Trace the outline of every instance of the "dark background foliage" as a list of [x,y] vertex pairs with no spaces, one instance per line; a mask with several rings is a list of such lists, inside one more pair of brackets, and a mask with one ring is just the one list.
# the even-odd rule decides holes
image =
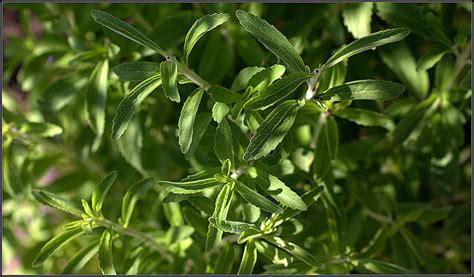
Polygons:
[[[88,199],[99,179],[112,170],[118,171],[118,177],[104,204],[104,214],[111,218],[119,217],[121,199],[130,185],[146,175],[165,180],[178,180],[201,169],[220,164],[212,149],[215,127],[206,131],[194,155],[188,159],[180,152],[176,132],[178,119],[182,104],[166,100],[160,87],[142,103],[132,123],[133,133],[120,142],[111,140],[111,122],[118,103],[135,84],[121,82],[110,72],[104,136],[97,151],[91,150],[95,135],[85,120],[84,105],[86,83],[98,59],[80,55],[101,45],[114,43],[121,51],[110,60],[110,68],[131,61],[163,61],[161,57],[95,23],[89,13],[93,9],[106,11],[136,27],[173,55],[180,56],[185,35],[196,19],[214,12],[228,12],[231,16],[230,21],[203,37],[197,44],[190,57],[190,66],[208,82],[230,88],[237,73],[247,66],[271,66],[279,61],[239,25],[235,15],[237,8],[250,11],[268,21],[286,36],[312,69],[321,66],[337,48],[354,40],[344,23],[342,4],[53,4],[4,4],[4,16],[2,101],[3,175],[3,199],[2,274],[60,273],[70,258],[92,240],[84,237],[61,249],[40,268],[32,268],[32,261],[45,242],[62,229],[62,224],[73,217],[38,203],[30,193],[31,189],[43,188],[79,203],[81,198]],[[383,128],[362,126],[336,116],[339,133],[339,151],[332,163],[331,180],[327,181],[335,200],[334,207],[320,201],[296,218],[303,228],[290,234],[288,238],[325,262],[324,273],[366,272],[345,262],[346,256],[363,253],[365,258],[389,262],[416,272],[465,273],[470,271],[471,118],[470,51],[470,22],[471,4],[432,4],[396,4],[398,9],[413,11],[412,6],[425,17],[412,24],[418,27],[404,41],[362,53],[348,60],[345,80],[380,79],[403,83],[408,88],[399,98],[388,102],[356,101],[351,106],[385,113],[397,126],[404,119],[412,123],[407,136],[394,134],[397,139],[386,139],[393,135]],[[140,273],[202,273],[213,267],[219,253],[203,256],[202,232],[196,228],[191,235],[184,227],[190,224],[184,210],[198,211],[186,202],[163,203],[164,194],[157,189],[148,193],[138,202],[131,224],[137,229],[164,237],[178,258],[175,264],[154,264],[152,252],[141,256]],[[275,172],[300,195],[310,186],[299,181],[309,149],[305,144],[317,115],[297,118],[297,127],[283,144],[301,145]],[[442,44],[439,35],[423,27],[435,21],[452,42],[451,48],[428,69],[416,71],[416,62],[430,50]],[[285,268],[285,257],[273,258],[260,254],[253,273],[307,273],[308,269],[296,262]],[[114,243],[114,252],[118,273],[126,273],[134,259],[129,250],[137,247],[133,240],[125,238]],[[402,26],[382,13],[377,3],[362,20],[370,19],[371,32]],[[29,129],[20,120],[51,123],[61,127],[62,131]],[[236,273],[244,247],[234,243],[235,252],[231,272]],[[95,256],[78,272],[98,273],[98,262]],[[418,107],[434,96],[440,104],[429,110]],[[180,86],[181,95],[189,95],[196,86],[187,84]],[[169,237],[171,228],[184,237]],[[213,104],[209,101],[200,109],[211,110]]]

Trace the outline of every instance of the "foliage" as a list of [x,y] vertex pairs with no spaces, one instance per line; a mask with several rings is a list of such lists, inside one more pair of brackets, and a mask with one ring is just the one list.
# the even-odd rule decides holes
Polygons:
[[114,274],[181,273],[237,273],[300,274],[329,273],[469,273],[470,255],[470,188],[471,172],[469,131],[471,121],[470,4],[410,4],[376,3],[289,5],[285,4],[103,4],[7,4],[6,9],[19,16],[21,36],[6,35],[2,101],[3,199],[2,273],[91,273]]

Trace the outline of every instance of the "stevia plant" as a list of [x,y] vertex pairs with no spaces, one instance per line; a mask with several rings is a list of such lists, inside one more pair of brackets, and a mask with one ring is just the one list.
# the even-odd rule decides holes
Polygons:
[[[434,168],[447,168],[463,143],[461,126],[462,112],[455,107],[450,92],[466,93],[468,46],[464,40],[455,45],[444,35],[434,37],[438,48],[431,50],[416,63],[410,59],[409,48],[403,40],[412,32],[422,36],[433,36],[432,31],[399,19],[394,12],[401,7],[394,4],[376,3],[377,14],[395,27],[372,33],[369,24],[356,29],[354,17],[370,18],[374,4],[345,5],[342,11],[344,23],[356,39],[332,52],[325,62],[313,68],[306,64],[296,46],[271,24],[249,12],[238,10],[234,14],[240,26],[234,23],[233,15],[225,12],[208,14],[196,20],[184,37],[182,50],[167,49],[127,23],[105,12],[94,10],[90,13],[95,22],[147,49],[147,56],[161,56],[153,61],[128,61],[120,53],[124,51],[108,39],[91,50],[83,51],[72,61],[85,66],[83,110],[87,124],[93,132],[90,152],[97,152],[110,138],[118,147],[118,153],[143,177],[125,190],[120,206],[107,199],[116,187],[124,188],[116,171],[100,171],[92,195],[80,200],[82,208],[54,192],[37,188],[30,190],[36,200],[76,217],[62,226],[63,230],[42,246],[32,264],[36,267],[43,265],[55,251],[72,246],[79,237],[88,242],[65,264],[64,273],[75,272],[96,256],[101,274],[170,273],[247,273],[264,272],[257,264],[263,262],[266,273],[409,273],[419,271],[429,263],[425,249],[417,240],[409,224],[420,219],[424,227],[446,217],[446,208],[403,203],[394,208],[393,189],[388,184],[375,189],[368,187],[372,179],[364,180],[365,175],[380,163],[383,168],[395,164],[392,175],[376,175],[384,185],[391,178],[402,178],[400,172],[415,155],[422,144],[421,154],[437,152],[430,160]],[[160,94],[181,111],[173,124],[178,127],[167,135],[191,166],[187,178],[164,180],[141,161],[141,155],[136,151],[143,142],[139,113],[151,95]],[[246,31],[270,52],[275,63],[242,68],[228,88],[218,81],[202,77],[206,69],[194,67],[192,51],[203,37],[209,37],[212,51],[213,34],[228,24],[235,24],[229,29],[237,39]],[[347,59],[375,48],[382,60],[404,84],[377,78],[346,81]],[[15,121],[3,129],[7,144],[17,137],[24,141],[44,142],[41,137],[52,137],[62,132],[57,125]],[[347,120],[362,126],[385,129],[387,133],[340,146],[341,120]],[[135,213],[164,213],[167,224],[138,224],[132,220]],[[110,89],[126,91],[131,87],[113,107],[113,116],[108,134],[106,126]],[[391,115],[363,107],[381,106],[390,101],[399,104],[399,112],[394,107],[392,112],[406,115],[396,124]],[[426,142],[427,136],[451,129],[457,136],[437,151],[443,140]],[[430,92],[426,71],[438,63],[435,86]],[[406,89],[411,96],[419,101],[416,105],[396,100]],[[143,198],[163,204],[162,211],[139,204]],[[360,167],[351,153],[359,153],[355,156],[373,155]],[[404,246],[416,262],[402,260]],[[346,178],[345,198],[341,197],[339,181]],[[395,259],[388,259],[383,254],[388,244]],[[416,15],[421,11],[408,6],[406,10]],[[438,34],[444,34],[441,26],[433,25]],[[326,231],[312,234],[315,226]],[[435,124],[436,128],[426,128],[422,125]],[[406,75],[412,69],[417,77]],[[112,68],[109,64],[124,62]]]

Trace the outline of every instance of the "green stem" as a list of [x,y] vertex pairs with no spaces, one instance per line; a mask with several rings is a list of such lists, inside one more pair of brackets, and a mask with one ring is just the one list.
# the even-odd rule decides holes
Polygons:
[[206,81],[198,75],[192,70],[182,63],[178,61],[177,60],[177,64],[179,72],[184,75],[190,80],[194,83],[202,88],[207,91],[207,90],[211,85]]

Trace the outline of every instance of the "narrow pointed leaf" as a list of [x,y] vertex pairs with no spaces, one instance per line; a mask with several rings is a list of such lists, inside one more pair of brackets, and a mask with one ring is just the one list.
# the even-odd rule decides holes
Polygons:
[[265,119],[257,130],[256,134],[252,137],[244,155],[243,159],[247,161],[259,159],[267,155],[276,148],[286,135],[292,126],[296,116],[299,107],[298,101],[294,100],[288,100],[281,104],[270,113]]
[[229,88],[233,91],[240,91],[245,89],[248,85],[249,80],[257,73],[265,69],[266,68],[255,66],[251,67],[247,67],[241,70],[237,75],[232,83],[231,88]]
[[374,4],[371,2],[366,2],[364,3],[359,3],[343,4],[342,9],[342,15],[344,23],[348,30],[356,39],[369,35],[371,32],[370,22],[371,24],[372,11]]
[[132,185],[127,191],[124,196],[122,200],[121,216],[122,226],[127,227],[130,220],[137,201],[144,194],[148,191],[148,189],[156,182],[151,178],[146,178],[141,180],[140,180]]
[[99,244],[99,249],[98,253],[99,261],[99,266],[102,274],[105,275],[116,275],[116,272],[113,264],[112,247],[112,237],[111,233],[107,230],[105,230],[102,234]]
[[398,28],[394,29],[390,29],[377,32],[367,36],[361,38],[354,41],[348,45],[341,48],[323,65],[322,70],[323,71],[352,56],[360,53],[386,44],[391,43],[402,40],[404,38],[410,33],[410,30],[405,28]]
[[41,249],[33,262],[32,266],[37,267],[41,266],[47,258],[53,254],[56,250],[69,242],[73,239],[84,233],[81,227],[76,227],[76,228],[65,231],[57,235],[48,241]]
[[234,152],[232,138],[232,132],[230,127],[225,117],[218,126],[215,133],[214,142],[214,149],[217,156],[221,163],[228,159],[231,161],[231,166],[234,167]]
[[157,183],[168,191],[177,194],[192,194],[200,192],[206,189],[220,184],[215,178],[209,178],[193,181],[182,181],[178,182],[164,181],[158,181]]
[[68,200],[66,200],[55,194],[48,192],[40,190],[33,190],[32,192],[36,199],[41,202],[46,204],[52,207],[69,213],[75,215],[79,217],[81,217],[82,213],[81,209]]
[[316,145],[314,163],[313,165],[315,174],[320,178],[324,178],[324,177],[328,172],[331,167],[331,161],[336,157],[338,148],[339,140],[338,129],[336,121],[333,117],[328,117],[321,127],[320,133],[319,133]]
[[361,272],[362,273],[368,273],[389,274],[405,274],[414,273],[414,271],[408,269],[395,264],[383,261],[370,259],[357,259],[356,261],[358,266],[357,267]]
[[265,109],[273,105],[288,96],[292,93],[301,85],[307,80],[313,76],[309,73],[301,72],[296,72],[290,74],[275,82],[260,93],[246,102],[244,108],[249,110],[260,109]]
[[236,15],[240,23],[244,28],[261,42],[264,46],[278,57],[293,71],[299,71],[308,72],[302,59],[285,36],[273,26],[266,21],[256,16],[241,10],[237,10]]
[[96,211],[100,211],[102,207],[105,197],[111,186],[115,180],[117,176],[117,172],[116,171],[112,171],[106,176],[102,179],[100,181],[96,186],[96,187],[92,195],[91,204],[92,202],[92,208]]
[[177,86],[178,82],[178,75],[177,62],[173,58],[173,60],[162,62],[160,66],[161,76],[164,95],[172,101],[179,103],[180,101],[180,97]]
[[150,62],[134,62],[128,63],[121,64],[117,66],[112,69],[114,73],[118,76],[121,81],[142,81],[160,73],[160,63]]
[[260,188],[273,198],[278,201],[282,204],[291,208],[303,211],[307,210],[306,204],[303,201],[300,196],[293,191],[279,179],[276,177],[263,171],[262,169],[256,168],[257,176],[253,179]]
[[402,85],[394,82],[378,80],[359,80],[357,81],[349,82],[339,86],[334,87],[321,93],[319,97],[324,100],[338,101],[351,100],[390,100],[398,97],[406,88]]
[[264,235],[263,231],[256,228],[250,227],[244,230],[243,230],[238,239],[237,242],[240,244],[247,242],[247,241]]
[[248,82],[248,86],[249,86],[253,87],[254,91],[258,92],[265,91],[267,87],[269,87],[274,81],[279,79],[285,72],[286,68],[282,65],[280,65],[276,64],[259,72],[254,74],[250,79]]
[[[219,221],[226,220],[227,216],[230,206],[233,194],[233,191],[229,185],[224,185],[218,195],[216,201],[214,211],[211,217],[215,218]],[[210,250],[220,244],[222,238],[223,232],[222,230],[218,229],[211,223],[209,223],[208,228],[206,239],[206,252]]]
[[215,227],[223,231],[228,233],[239,234],[241,233],[246,229],[250,227],[254,227],[255,229],[255,225],[243,222],[225,220],[221,220],[219,221],[215,218],[210,216],[209,221],[214,227]]
[[251,204],[262,209],[263,210],[273,213],[279,214],[283,213],[283,209],[279,206],[263,196],[257,192],[253,190],[252,190],[245,185],[239,181],[235,181],[235,187],[236,189],[243,198]]
[[227,13],[221,13],[219,14],[215,13],[210,15],[207,15],[197,20],[189,30],[186,36],[185,41],[183,52],[184,59],[186,64],[188,64],[188,58],[194,46],[200,38],[213,29],[222,24],[226,22],[230,17]]
[[194,124],[196,116],[202,96],[204,91],[200,87],[190,94],[186,100],[181,111],[180,117],[178,123],[178,132],[179,142],[180,148],[182,153],[187,153],[192,143]]
[[212,119],[212,117],[211,113],[207,112],[201,112],[196,115],[196,117],[193,130],[192,141],[188,151],[186,154],[186,157],[189,157],[193,155],[199,145],[200,142],[204,134],[209,126]]
[[130,121],[133,117],[135,113],[137,108],[151,92],[155,90],[161,83],[161,78],[158,74],[145,80],[132,89],[129,93],[119,104],[116,111],[113,119],[112,132],[112,138],[117,141],[123,134],[127,128]]
[[252,274],[255,264],[257,260],[257,252],[256,248],[255,243],[253,240],[249,240],[246,244],[242,257],[240,266],[239,267],[237,275],[238,274]]
[[161,56],[166,57],[167,55],[165,51],[159,47],[156,43],[139,31],[125,22],[107,13],[101,11],[93,10],[91,14],[95,21],[100,24],[121,35],[133,41],[159,53]]
[[334,111],[334,115],[354,122],[360,125],[367,126],[379,126],[384,128],[388,130],[392,130],[395,126],[393,122],[390,118],[383,114],[369,110],[362,109],[356,108],[345,108],[339,109]]
[[63,273],[67,274],[76,273],[86,265],[98,251],[98,240],[93,240],[93,241],[84,247],[78,252],[73,257],[67,264],[63,269]]
[[279,237],[266,235],[263,238],[270,243],[284,250],[292,255],[296,258],[302,261],[310,266],[316,267],[320,267],[322,264],[310,253],[301,247],[291,242],[288,242]]
[[240,94],[226,88],[219,86],[214,85],[209,88],[207,92],[208,92],[210,96],[214,101],[228,104],[238,102],[243,100],[243,96]]
[[117,145],[121,155],[130,165],[143,175],[147,175],[144,169],[143,170],[142,159],[143,135],[139,117],[133,117],[128,126],[127,130],[117,142]]
[[109,68],[109,63],[108,59],[104,59],[97,64],[93,71],[88,83],[86,100],[85,105],[86,118],[91,128],[96,134],[96,140],[93,146],[93,151],[97,150],[101,139],[104,132],[106,112],[106,105]]
[[450,50],[445,47],[439,45],[435,45],[432,47],[424,54],[420,58],[417,62],[416,67],[417,71],[422,71],[430,69],[437,63],[439,62],[444,55],[445,54],[449,52],[449,51]]

